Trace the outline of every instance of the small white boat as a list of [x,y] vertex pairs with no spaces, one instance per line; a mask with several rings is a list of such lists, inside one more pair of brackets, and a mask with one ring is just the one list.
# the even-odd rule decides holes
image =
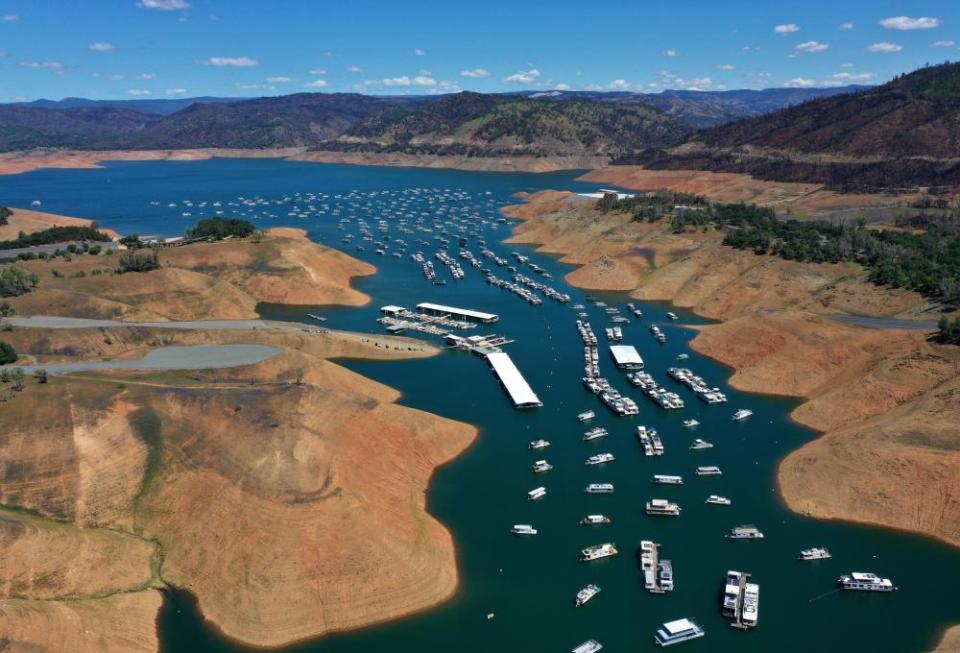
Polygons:
[[882,578],[873,573],[867,572],[853,572],[848,575],[843,575],[838,579],[838,583],[841,589],[845,590],[887,592],[897,589],[893,584],[891,580],[887,578]]
[[591,410],[590,410],[579,413],[577,416],[578,420],[582,422],[588,421],[594,418],[596,414]]
[[715,505],[725,505],[727,506],[732,504],[732,501],[728,498],[718,495],[709,495],[705,502],[705,503]]
[[658,474],[653,476],[652,482],[655,484],[676,485],[683,484],[683,480],[681,476],[675,475],[664,475]]
[[713,448],[713,444],[700,438],[696,438],[689,448],[692,450],[701,450]]
[[539,460],[534,462],[532,469],[534,473],[542,473],[547,472],[553,469],[553,467],[548,461],[544,460]]
[[667,312],[666,314],[668,318],[672,320],[676,320],[680,318],[675,313],[671,312]]
[[646,504],[646,514],[653,516],[680,516],[681,509],[678,504],[669,501],[665,499],[651,499]]
[[748,418],[753,415],[753,411],[749,409],[739,409],[732,415],[732,420],[737,421],[742,421]]
[[600,427],[594,427],[584,433],[583,438],[584,441],[590,441],[604,437],[608,435],[607,429]]
[[600,514],[595,515],[588,515],[583,519],[580,522],[581,525],[603,525],[610,524],[612,520],[610,518]]
[[587,562],[614,556],[618,554],[618,551],[616,547],[613,543],[605,543],[601,544],[590,546],[582,550],[580,560]]
[[528,500],[534,501],[546,496],[547,492],[546,487],[540,486],[528,492]]
[[550,446],[550,442],[542,439],[532,441],[529,445],[530,450],[541,450],[546,448]]
[[812,548],[801,550],[798,556],[798,560],[809,561],[827,559],[831,558],[832,556],[826,548],[819,547]]
[[717,466],[698,466],[695,473],[699,476],[710,476],[721,475],[722,473],[721,469]]
[[604,647],[599,642],[593,639],[590,639],[583,643],[572,649],[572,653],[596,653]]
[[764,534],[759,529],[752,525],[741,525],[732,529],[725,537],[729,539],[764,539]]
[[585,464],[591,466],[599,465],[611,462],[615,459],[612,453],[602,453],[590,457],[586,460]]
[[589,494],[612,494],[614,491],[614,485],[610,483],[591,483],[585,487],[585,492]]
[[662,647],[668,646],[698,638],[703,637],[705,632],[699,625],[687,618],[684,618],[664,623],[657,631],[654,637],[655,643]]
[[578,592],[575,599],[575,606],[580,607],[589,601],[600,592],[600,587],[594,584],[589,584]]
[[687,360],[689,357],[689,355],[685,353],[682,353],[677,355],[676,359],[679,360]]
[[521,535],[537,535],[538,531],[532,525],[526,524],[515,524],[511,529],[511,533]]
[[694,428],[700,425],[699,421],[695,419],[687,419],[682,422],[682,426],[686,428]]

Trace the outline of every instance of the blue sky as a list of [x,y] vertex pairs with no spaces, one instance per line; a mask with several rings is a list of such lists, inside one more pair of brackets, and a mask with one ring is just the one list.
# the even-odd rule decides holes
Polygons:
[[272,95],[306,91],[352,91],[376,94],[438,93],[461,90],[500,91],[523,89],[628,90],[655,92],[665,88],[720,89],[877,83],[925,64],[960,59],[960,3],[956,0],[897,2],[882,0],[811,0],[801,3],[759,3],[754,0],[600,0],[593,2],[558,0],[405,0],[0,0],[0,101],[75,96],[105,99]]

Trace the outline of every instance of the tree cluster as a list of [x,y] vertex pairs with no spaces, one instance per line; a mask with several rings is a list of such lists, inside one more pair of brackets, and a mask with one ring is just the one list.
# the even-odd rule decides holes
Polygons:
[[201,219],[195,227],[187,230],[187,237],[191,239],[202,239],[221,240],[227,237],[246,237],[252,235],[255,230],[253,224],[248,221],[239,219],[231,219],[219,217]]
[[0,241],[0,250],[22,248],[73,241],[93,241],[106,242],[111,241],[110,237],[94,227],[64,226],[57,226],[29,234],[21,232],[15,240]]
[[0,297],[14,297],[24,295],[37,285],[38,281],[38,276],[17,265],[11,265],[0,268]]
[[155,249],[149,252],[127,251],[121,254],[116,272],[120,274],[130,272],[138,273],[151,271],[161,268],[158,256],[158,251]]

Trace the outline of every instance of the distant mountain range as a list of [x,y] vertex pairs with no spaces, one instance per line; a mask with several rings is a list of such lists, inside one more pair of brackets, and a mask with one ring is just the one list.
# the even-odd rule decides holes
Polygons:
[[847,89],[779,89],[714,92],[670,91],[660,94],[581,92],[523,92],[512,94],[461,93],[437,96],[372,96],[356,94],[300,94],[252,99],[205,97],[181,99],[143,99],[107,101],[72,98],[0,105],[0,151],[37,148],[112,149],[257,148],[302,147],[318,150],[452,154],[476,156],[537,155],[625,156],[643,147],[669,147],[682,141],[695,128],[719,124],[820,96],[851,91]]
[[871,190],[921,186],[952,186],[960,184],[960,62],[919,69],[885,84],[852,94],[817,99],[754,118],[744,119],[694,134],[684,145],[669,151],[649,151],[627,160],[655,168],[698,169],[748,173],[763,179],[825,183],[839,190]]

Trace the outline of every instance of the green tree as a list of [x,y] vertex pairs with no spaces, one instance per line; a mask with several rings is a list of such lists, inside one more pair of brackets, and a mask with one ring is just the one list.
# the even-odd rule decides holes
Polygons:
[[4,365],[12,363],[17,360],[18,356],[13,346],[6,342],[0,340],[0,364]]

